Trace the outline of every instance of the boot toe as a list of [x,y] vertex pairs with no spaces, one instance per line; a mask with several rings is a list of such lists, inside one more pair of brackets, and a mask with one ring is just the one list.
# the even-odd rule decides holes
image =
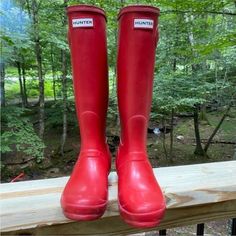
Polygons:
[[[107,181],[108,172],[101,160],[97,158],[87,158],[85,159],[81,159],[81,161],[76,163],[74,170],[62,194],[61,201],[61,205],[65,216],[70,219],[78,221],[85,220],[93,220],[97,219],[103,215],[105,211],[107,203],[108,191],[108,179]],[[90,166],[97,167],[92,169]]]
[[125,222],[133,226],[138,227],[154,227],[158,225],[163,217],[165,212],[165,200],[162,192],[160,187],[157,182],[150,166],[145,162],[140,161],[136,162],[135,161],[131,164],[127,163],[127,165],[120,169],[119,174],[119,206],[121,215]]

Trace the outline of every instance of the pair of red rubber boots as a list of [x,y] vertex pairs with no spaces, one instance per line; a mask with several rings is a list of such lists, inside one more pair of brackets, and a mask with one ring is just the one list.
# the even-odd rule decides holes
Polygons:
[[[116,160],[116,165],[118,177],[118,201],[121,217],[129,224],[136,227],[153,227],[158,225],[165,212],[165,201],[161,190],[156,180],[147,156],[146,145],[147,127],[151,105],[156,46],[158,41],[158,29],[157,29],[159,9],[151,6],[128,6],[121,10],[118,17],[119,22],[117,71],[118,77],[118,100],[121,128],[121,137]],[[69,28],[68,35],[71,53],[76,109],[79,122],[81,138],[81,149],[79,157],[72,174],[65,188],[61,198],[61,203],[65,216],[74,220],[95,220],[104,214],[108,200],[108,176],[110,169],[111,158],[105,136],[106,118],[108,103],[108,76],[106,30],[106,16],[102,9],[87,5],[80,5],[68,7]]]

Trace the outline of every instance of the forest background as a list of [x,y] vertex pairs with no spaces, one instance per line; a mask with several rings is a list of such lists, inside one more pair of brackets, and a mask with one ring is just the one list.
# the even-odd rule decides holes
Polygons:
[[148,133],[148,140],[147,144],[150,159],[153,166],[164,166],[236,159],[235,149],[236,139],[236,111],[235,107],[236,79],[236,2],[232,0],[222,0],[218,1],[208,0],[201,1],[189,0],[151,0],[120,0],[115,1],[91,0],[84,1],[66,0],[2,0],[0,4],[1,38],[1,57],[0,61],[1,79],[1,160],[2,182],[8,182],[19,175],[25,180],[69,175],[76,160],[80,145],[79,131],[75,112],[69,49],[67,39],[67,27],[66,6],[83,3],[95,5],[103,8],[107,14],[108,53],[109,69],[109,87],[110,91],[107,127],[108,142],[114,157],[119,140],[119,118],[117,110],[116,85],[117,20],[117,14],[122,7],[131,4],[146,4],[155,6],[161,9],[159,20],[160,38],[156,53],[155,77],[152,108]]

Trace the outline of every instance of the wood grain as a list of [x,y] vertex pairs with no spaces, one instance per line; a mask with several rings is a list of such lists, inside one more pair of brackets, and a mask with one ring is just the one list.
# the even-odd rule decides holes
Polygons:
[[[59,202],[61,193],[68,177],[12,183],[6,184],[1,184],[0,195],[0,203],[1,231],[3,235],[20,235],[24,234],[43,235],[102,235],[106,234],[111,235],[122,235],[130,233],[142,232],[142,230],[133,228],[124,223],[120,217],[117,204],[117,178],[116,173],[112,172],[109,177],[109,203],[106,212],[102,218],[96,221],[84,222],[74,222],[65,218],[62,213]],[[167,203],[167,212],[161,224],[158,229],[168,228],[204,222],[217,219],[236,217],[236,161],[222,162],[161,168],[154,169],[155,175],[164,191]]]

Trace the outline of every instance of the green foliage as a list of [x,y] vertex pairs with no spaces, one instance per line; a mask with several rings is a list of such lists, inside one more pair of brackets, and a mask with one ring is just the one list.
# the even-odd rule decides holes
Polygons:
[[[57,127],[61,128],[63,123],[62,114],[63,104],[62,100],[58,100],[58,101],[51,103],[46,108],[47,124],[46,128],[49,130]],[[68,110],[67,122],[68,126],[72,126],[76,128],[78,124],[76,116],[75,108],[74,99],[72,100],[68,100],[67,103],[67,112]]]
[[[191,111],[195,105],[206,105],[216,103],[221,107],[235,99],[236,71],[235,59],[236,55],[236,17],[226,13],[235,13],[235,3],[231,0],[224,0],[220,1],[206,0],[202,1],[190,0],[183,1],[179,0],[141,0],[108,1],[100,0],[69,0],[67,4],[91,4],[102,8],[106,11],[107,19],[107,24],[109,75],[109,86],[110,92],[108,118],[113,119],[117,117],[116,74],[117,32],[118,25],[117,20],[117,14],[122,7],[131,4],[146,4],[159,7],[161,11],[159,19],[159,27],[160,36],[156,54],[156,62],[152,114],[152,118],[169,116],[174,109],[174,112]],[[6,68],[5,90],[8,105],[20,96],[20,92],[16,62],[24,63],[26,71],[26,88],[28,100],[38,98],[39,94],[38,74],[35,56],[34,28],[30,13],[32,0],[27,1],[13,0],[5,0],[0,3],[1,8],[0,12],[2,21],[1,34],[1,62],[4,61]],[[62,50],[66,51],[68,75],[67,79],[68,97],[73,97],[73,90],[70,67],[70,58],[64,19],[65,15],[65,8],[63,0],[48,1],[44,0],[34,0],[38,5],[38,26],[37,30],[42,51],[42,60],[45,98],[53,98],[53,78],[55,83],[57,101],[46,108],[46,131],[56,127],[61,127],[63,122],[62,117],[62,88],[61,84]],[[32,125],[27,119],[23,118],[24,110],[17,108],[3,108],[4,127],[3,132],[3,152],[9,152],[15,149],[38,158],[43,147],[42,141],[38,140]],[[68,124],[73,126],[77,124],[73,102],[68,100],[67,108],[68,118]]]
[[28,118],[24,117],[24,112],[27,110],[14,106],[10,106],[2,109],[2,116],[1,118],[2,122],[1,145],[1,153],[7,153],[15,150],[18,152],[23,152],[26,156],[35,157],[38,161],[43,159],[43,151],[45,147],[43,141],[39,138],[34,129]]
[[[17,98],[21,99],[20,98],[20,91],[19,84],[17,80],[17,78],[13,79],[15,80],[9,79],[5,79],[6,98],[9,100],[13,100]],[[29,98],[38,98],[39,94],[39,87],[37,78],[33,77],[27,77],[26,82],[27,90],[27,94]],[[53,96],[53,88],[52,79],[47,79],[45,82],[44,86],[45,92],[45,97],[48,98],[52,98]],[[60,84],[59,85],[58,82],[56,87],[58,92],[57,93],[57,94],[60,98],[61,93],[61,89]]]
[[[160,38],[157,50],[157,55],[156,72],[157,78],[154,89],[154,107],[157,103],[160,109],[157,112],[167,112],[172,109],[189,109],[196,103],[201,104],[215,98],[214,93],[214,87],[225,75],[220,75],[216,82],[215,78],[215,72],[219,67],[219,71],[227,70],[227,73],[233,73],[233,68],[235,68],[234,59],[236,55],[235,40],[235,17],[217,13],[232,12],[235,10],[232,1],[226,0],[222,2],[216,2],[209,0],[198,2],[192,0],[182,1],[178,0],[172,1],[163,0],[157,1],[146,0],[141,3],[155,6],[161,8],[161,15],[159,19],[159,24]],[[64,8],[62,0],[54,1],[41,1],[39,12],[39,34],[43,52],[43,63],[45,78],[45,97],[53,97],[51,74],[51,56],[53,56],[55,71],[60,82],[60,74],[58,72],[61,68],[61,50],[66,50],[69,58],[69,50],[64,24],[63,26]],[[11,13],[24,20],[25,25],[17,28],[14,34],[10,34],[15,22],[9,15],[3,12],[6,16],[9,22],[3,29],[3,41],[6,46],[6,51],[5,55],[10,55],[15,52],[16,57],[13,57],[10,61],[19,59],[20,54],[24,56],[28,66],[27,74],[34,79],[27,82],[27,92],[29,97],[34,97],[38,96],[37,76],[35,64],[34,53],[34,48],[32,42],[33,30],[30,22],[26,3],[19,1],[11,1],[17,3],[16,7],[10,8]],[[137,0],[114,1],[92,0],[69,0],[68,5],[79,4],[90,4],[101,7],[105,10],[107,15],[108,55],[110,70],[115,71],[116,63],[117,39],[117,15],[121,7],[131,4],[138,4]],[[13,98],[9,94],[19,94],[15,87],[12,91],[10,88],[7,98]],[[61,86],[57,81],[57,96],[61,97]],[[191,34],[195,41],[190,43],[189,38]],[[197,67],[197,72],[192,70],[193,65]],[[222,91],[222,87],[218,87],[218,92]],[[113,74],[110,82],[113,83]],[[175,62],[176,68],[172,68]],[[23,9],[23,14],[19,11]],[[70,83],[69,90],[72,87]],[[113,89],[114,85],[109,88]]]

